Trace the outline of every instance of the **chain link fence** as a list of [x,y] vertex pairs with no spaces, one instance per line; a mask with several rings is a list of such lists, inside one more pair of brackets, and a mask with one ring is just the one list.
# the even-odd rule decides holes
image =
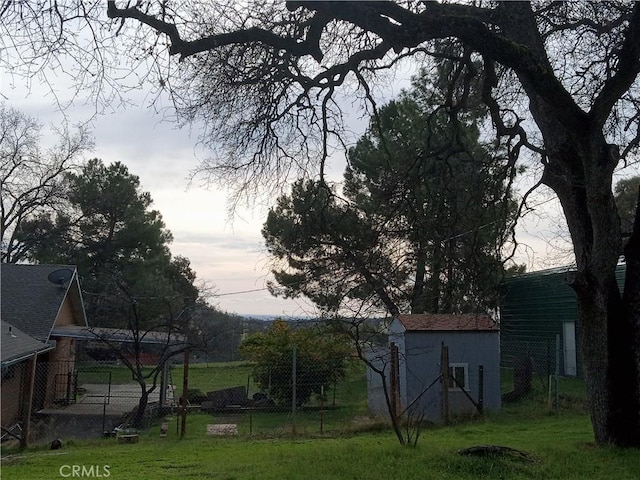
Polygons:
[[[86,438],[99,437],[127,423],[140,400],[142,387],[134,381],[128,368],[115,362],[74,361],[64,362],[39,362],[31,370],[29,361],[16,364],[11,378],[3,378],[2,388],[13,389],[12,396],[3,395],[2,428],[2,441],[19,440],[25,434],[24,430],[28,427],[29,443],[49,443],[58,438]],[[149,422],[162,406],[170,409],[176,406],[172,385],[158,385],[150,394],[146,409]]]
[[512,335],[502,334],[501,348],[502,388],[504,401],[508,403],[528,398],[535,398],[545,402],[548,407],[554,409],[559,409],[568,403],[573,405],[584,404],[586,396],[583,380],[578,376],[580,369],[575,362],[576,352],[567,350],[560,335],[544,338],[525,338]]
[[[323,432],[343,428],[359,414],[366,414],[367,404],[364,365],[352,358],[344,358],[345,374],[331,377],[317,364],[300,362],[287,372],[262,370],[260,382],[254,365],[244,362],[182,364],[182,357],[170,362],[158,376],[156,388],[151,389],[151,379],[145,386],[150,392],[145,411],[145,426],[151,425],[163,416],[180,414],[184,409],[189,413],[201,412],[210,415],[210,425],[231,425],[238,434],[258,434],[277,435],[295,432]],[[28,374],[29,362],[16,365],[13,374],[19,386],[13,398],[11,411],[3,404],[2,441],[19,441],[28,427],[29,444],[50,443],[56,439],[91,438],[109,435],[127,427],[141,399],[142,386],[134,380],[130,370],[117,362],[76,361],[72,362],[37,362],[32,383]],[[32,399],[28,426],[25,422],[30,395]],[[188,380],[186,384],[186,403],[183,398],[185,374]],[[3,390],[10,379],[3,377]],[[150,373],[155,366],[144,367]],[[33,387],[29,396],[29,384]]]
[[230,429],[240,434],[259,435],[284,435],[294,433],[322,433],[348,427],[367,414],[367,390],[364,364],[352,357],[346,357],[336,362],[345,365],[338,375],[331,375],[326,364],[303,361],[301,357],[297,357],[293,349],[291,361],[284,366],[271,367],[239,362],[209,364],[173,365],[170,375],[178,389],[178,403],[181,407],[184,376],[188,374],[187,410],[200,411],[211,415],[212,435],[218,428],[223,433]]
[[[174,359],[158,374],[155,388],[150,392],[145,410],[146,425],[151,425],[165,414],[177,419],[182,411],[203,413],[211,416],[206,420],[212,429],[231,429],[239,434],[258,435],[314,434],[361,427],[363,422],[370,422],[366,370],[363,362],[350,356],[335,361],[333,365],[343,365],[338,374],[324,363],[292,353],[290,361],[278,367],[259,366],[243,361],[183,364],[182,357]],[[19,441],[28,427],[29,443],[48,443],[58,438],[87,438],[110,434],[130,421],[142,395],[142,386],[134,380],[130,369],[115,361],[94,361],[80,355],[74,361],[54,362],[21,362],[2,370],[2,441]],[[501,343],[502,394],[507,401],[527,398],[532,392],[538,400],[544,398],[550,407],[561,408],[565,402],[584,402],[584,384],[578,377],[562,376],[563,354],[558,338],[524,340],[506,336]],[[143,367],[144,372],[151,375],[154,365]],[[153,380],[147,380],[146,389],[151,390]],[[30,412],[28,426],[24,422]]]

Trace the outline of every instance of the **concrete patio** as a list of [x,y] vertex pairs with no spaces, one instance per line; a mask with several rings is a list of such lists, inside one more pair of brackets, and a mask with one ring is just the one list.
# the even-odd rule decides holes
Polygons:
[[[36,413],[44,415],[102,415],[112,417],[121,416],[132,411],[138,404],[140,396],[140,387],[136,384],[85,384],[81,386],[82,393],[78,395],[75,403],[40,410]],[[174,386],[168,386],[165,404],[169,406],[174,405]],[[158,387],[149,396],[149,403],[160,401],[160,388]]]

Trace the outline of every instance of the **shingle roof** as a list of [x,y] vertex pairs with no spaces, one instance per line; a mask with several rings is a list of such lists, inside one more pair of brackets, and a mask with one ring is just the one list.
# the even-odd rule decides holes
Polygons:
[[404,327],[406,331],[498,331],[500,326],[487,315],[483,314],[404,314],[397,317]]
[[[1,319],[19,329],[28,335],[43,342],[48,341],[52,327],[66,295],[69,294],[71,302],[77,316],[86,322],[75,267],[66,265],[45,265],[3,264],[0,267],[1,279],[0,301],[1,307]],[[60,269],[68,269],[72,271],[73,275],[71,280],[62,285],[51,283],[48,279],[49,274]]]
[[13,326],[4,321],[0,321],[0,360],[4,366],[17,362],[35,353],[55,348],[35,339]]
[[[84,340],[98,340],[103,339],[112,342],[133,343],[136,341],[131,330],[127,329],[123,329],[100,327],[90,327],[75,325],[68,326],[54,327],[51,334],[56,337],[61,337],[74,338]],[[163,345],[183,345],[187,344],[187,339],[184,335],[175,333],[169,334],[157,331],[147,331],[141,330],[138,332],[140,336],[139,343]]]

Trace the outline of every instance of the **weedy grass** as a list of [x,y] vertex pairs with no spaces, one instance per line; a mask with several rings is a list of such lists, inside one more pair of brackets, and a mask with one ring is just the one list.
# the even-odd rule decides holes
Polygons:
[[[416,448],[401,446],[387,426],[366,418],[366,387],[360,367],[356,366],[345,381],[349,385],[336,390],[335,418],[328,409],[323,431],[319,427],[320,409],[315,406],[298,412],[295,417],[285,412],[254,412],[250,431],[247,415],[191,413],[187,416],[186,436],[179,438],[180,418],[170,417],[168,435],[161,438],[159,424],[141,434],[139,444],[118,444],[114,438],[79,442],[66,442],[62,450],[50,451],[43,447],[3,453],[2,478],[6,480],[69,478],[74,465],[86,477],[130,480],[158,478],[171,479],[305,479],[353,480],[374,478],[431,479],[576,479],[640,479],[640,450],[595,447],[579,383],[569,382],[561,391],[559,408],[549,409],[546,387],[542,384],[527,398],[518,403],[505,405],[501,412],[474,418],[458,419],[454,425],[425,427]],[[225,385],[222,376],[229,375],[228,387],[250,371],[250,365],[239,364],[234,367],[193,368],[189,377],[195,382],[209,382],[214,374],[216,384]],[[458,451],[476,445],[504,445],[527,453],[526,457],[514,455],[462,456]],[[207,436],[207,424],[238,420],[239,435],[230,437]],[[238,368],[237,377],[230,373]]]

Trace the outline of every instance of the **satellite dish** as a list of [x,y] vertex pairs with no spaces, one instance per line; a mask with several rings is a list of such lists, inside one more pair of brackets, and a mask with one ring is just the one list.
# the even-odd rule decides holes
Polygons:
[[53,270],[48,276],[48,281],[61,287],[64,287],[65,284],[70,281],[73,275],[73,271],[71,269],[63,268],[64,269]]

